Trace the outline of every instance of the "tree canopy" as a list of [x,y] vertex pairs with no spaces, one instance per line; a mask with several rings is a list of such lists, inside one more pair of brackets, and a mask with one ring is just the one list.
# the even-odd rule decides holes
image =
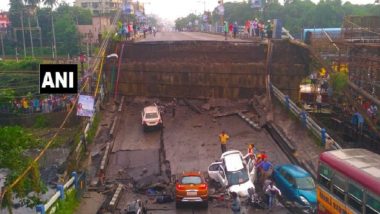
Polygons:
[[[61,3],[51,13],[51,6],[56,5],[57,1],[55,0],[10,0],[10,13],[9,17],[13,28],[19,28],[14,36],[11,28],[9,32],[6,36],[4,43],[5,43],[5,52],[14,54],[15,47],[18,47],[18,53],[22,52],[22,48],[23,44],[21,26],[22,28],[22,19],[25,28],[27,21],[27,14],[25,10],[27,5],[31,5],[38,6],[41,2],[50,7],[37,7],[36,14],[31,19],[31,26],[33,27],[37,26],[37,18],[41,29],[41,38],[43,50],[42,49],[44,55],[50,55],[52,44],[52,33],[51,14],[54,18],[54,22],[56,38],[56,42],[58,54],[67,56],[67,54],[74,55],[78,54],[80,51],[80,37],[76,27],[77,24],[82,25],[88,25],[92,23],[92,15],[90,10],[85,9],[75,6],[71,6],[66,3]],[[40,48],[39,43],[39,33],[33,30],[34,48],[37,49],[36,53],[41,53],[37,50]],[[25,30],[25,36],[26,48],[30,47],[30,40],[28,39],[29,31]],[[16,35],[17,39],[14,39]]]
[[[316,4],[310,0],[298,0],[286,1],[284,5],[279,4],[277,0],[264,2],[263,10],[255,9],[251,9],[249,1],[237,2],[228,2],[224,3],[225,12],[224,16],[224,20],[231,22],[238,22],[239,25],[244,25],[246,20],[251,19],[258,18],[262,20],[273,19],[280,19],[286,28],[295,36],[299,36],[303,28],[318,28],[341,27],[344,17],[352,15],[359,16],[380,16],[380,5],[369,4],[367,5],[354,5],[349,2],[342,4],[342,0],[321,0]],[[190,14],[187,16],[176,20],[176,28],[180,29],[187,26],[189,21],[196,19],[201,20],[201,16],[196,16],[194,19],[195,14]],[[216,9],[212,12],[211,24],[214,24],[220,21],[219,14],[218,16]]]

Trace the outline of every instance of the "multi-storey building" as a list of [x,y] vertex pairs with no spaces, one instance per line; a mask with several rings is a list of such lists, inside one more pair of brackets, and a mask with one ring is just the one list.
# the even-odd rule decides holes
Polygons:
[[10,24],[10,22],[8,16],[8,12],[4,12],[0,11],[0,29],[6,29]]
[[86,9],[90,9],[93,13],[95,15],[108,14],[112,13],[121,8],[123,1],[124,0],[76,0],[74,4],[76,6],[78,6]]

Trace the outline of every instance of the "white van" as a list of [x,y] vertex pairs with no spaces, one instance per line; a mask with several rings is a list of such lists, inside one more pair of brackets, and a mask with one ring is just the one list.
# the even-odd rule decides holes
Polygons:
[[253,160],[247,156],[245,158],[240,151],[235,150],[231,150],[226,152],[222,154],[220,162],[215,162],[211,164],[208,168],[208,174],[210,178],[218,182],[223,186],[230,192],[235,192],[241,197],[248,197],[249,195],[248,189],[252,189],[254,191],[255,188],[253,183],[255,176],[255,171],[254,160]]

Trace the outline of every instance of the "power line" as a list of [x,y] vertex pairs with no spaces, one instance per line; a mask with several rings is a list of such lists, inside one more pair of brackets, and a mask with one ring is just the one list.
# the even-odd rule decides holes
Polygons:
[[[61,131],[72,113],[75,107],[75,103],[66,115],[63,121],[56,132],[53,136],[41,151],[33,160],[29,166],[9,185],[4,187],[3,191],[1,192],[0,199],[0,205],[6,193],[13,189],[28,173],[31,170],[34,163],[38,162],[45,153],[50,146]],[[99,56],[105,52],[111,35],[110,32],[107,32],[106,38],[103,42],[100,48],[100,50],[98,54]],[[113,21],[112,26],[116,26],[115,25],[120,16],[121,10],[118,10],[118,11]],[[80,91],[83,91],[85,87],[89,84],[89,78],[86,78],[86,79]],[[93,64],[95,66],[90,70],[94,71],[100,63],[97,59],[98,62],[97,62]],[[77,93],[75,100],[76,104],[79,98],[80,94],[80,93]]]

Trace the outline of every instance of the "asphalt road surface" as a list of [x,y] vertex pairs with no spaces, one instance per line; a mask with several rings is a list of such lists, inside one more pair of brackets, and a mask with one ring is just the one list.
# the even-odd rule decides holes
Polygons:
[[[290,162],[277,146],[270,136],[265,130],[257,131],[248,126],[243,120],[236,116],[221,117],[217,119],[213,117],[211,111],[206,111],[201,114],[196,113],[183,103],[179,102],[176,109],[176,116],[172,117],[170,108],[163,116],[165,127],[163,133],[163,142],[166,159],[170,164],[171,174],[176,174],[191,170],[198,170],[206,173],[209,165],[220,157],[221,153],[220,145],[218,141],[218,134],[224,129],[230,136],[230,141],[227,146],[228,150],[235,149],[239,150],[245,154],[249,143],[254,143],[258,150],[265,150],[273,163],[277,164]],[[140,122],[140,113],[143,107],[148,104],[154,101],[147,101],[136,100],[128,103],[120,117],[115,143],[108,166],[107,175],[125,184],[132,178],[137,181],[148,178],[153,179],[158,176],[160,168],[159,147],[160,149],[160,131],[143,132]],[[147,200],[148,204],[149,213],[203,213],[207,214],[218,213],[231,213],[230,208],[226,207],[230,202],[210,202],[208,209],[200,208],[196,206],[190,206],[179,209],[175,209],[175,203],[157,204],[147,198],[146,194],[140,194],[133,192],[133,188],[127,186],[119,202],[118,209],[122,211],[126,208],[127,203],[136,199]],[[246,206],[243,210],[244,213],[289,213],[289,211],[280,205],[276,208],[270,211],[250,208]]]
[[[164,41],[175,41],[192,40],[213,41],[225,41],[225,37],[222,35],[218,35],[206,33],[196,32],[157,32],[155,38],[152,34],[147,34],[146,38],[139,41],[140,42]],[[246,40],[237,39],[234,39],[230,37],[228,37],[227,41],[237,41],[241,42]]]

